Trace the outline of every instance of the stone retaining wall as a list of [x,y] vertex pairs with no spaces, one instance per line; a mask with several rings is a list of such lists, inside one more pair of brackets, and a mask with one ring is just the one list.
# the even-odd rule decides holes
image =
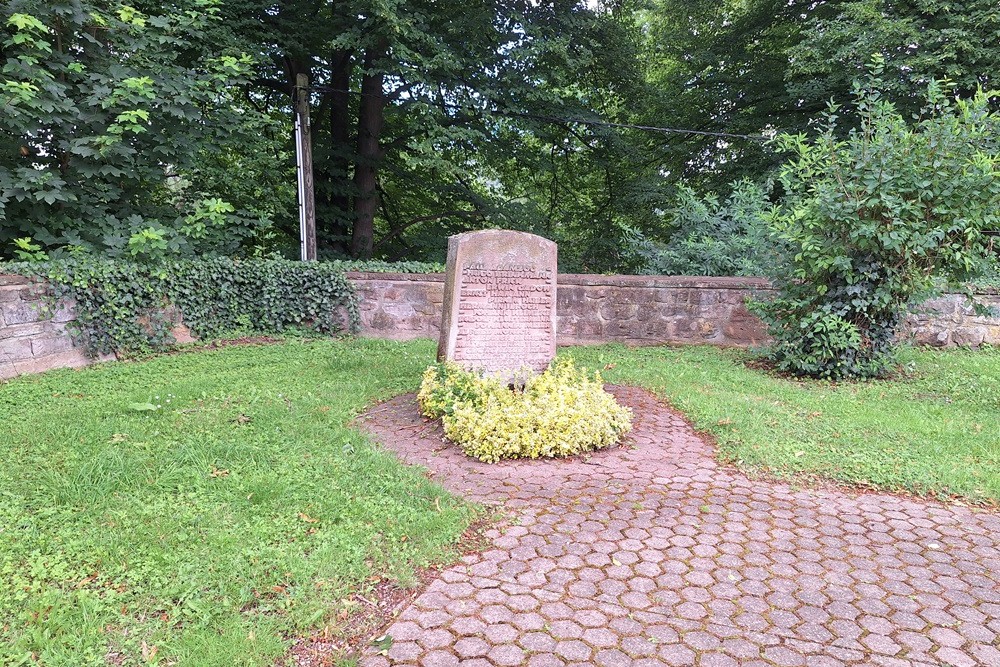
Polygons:
[[991,308],[995,313],[991,316],[979,316],[963,294],[947,294],[927,302],[915,309],[907,319],[902,336],[917,344],[938,347],[1000,345],[1000,293],[994,291],[975,295],[977,301]]
[[[766,338],[763,324],[746,310],[744,299],[751,293],[767,294],[771,289],[767,280],[752,278],[605,276],[563,274],[558,277],[557,296],[558,338],[561,345],[618,342],[635,345],[669,343],[707,343],[730,346],[759,344]],[[443,274],[396,274],[350,273],[349,277],[356,286],[360,299],[361,335],[398,340],[438,337],[444,284]]]
[[[764,324],[746,310],[745,298],[755,295],[765,299],[773,290],[768,281],[760,278],[736,278],[573,275],[559,275],[557,293],[559,345],[617,342],[632,345],[703,343],[725,346],[759,345],[767,340]],[[349,273],[361,299],[361,335],[398,340],[438,337],[444,282],[443,274],[399,274]],[[925,303],[909,318],[900,336],[917,344],[941,347],[990,344],[1000,345],[1000,317],[978,317],[962,295],[949,294]],[[984,292],[976,298],[1000,311],[1000,294]]]
[[566,345],[617,342],[632,345],[650,345],[666,343],[705,343],[723,346],[759,345],[767,339],[764,323],[748,312],[744,301],[752,293],[764,297],[773,290],[766,280],[755,278],[725,278],[565,275],[559,277],[557,295],[559,344]]
[[[758,345],[766,341],[765,325],[747,311],[744,301],[753,294],[765,297],[773,290],[767,281],[759,278],[731,278],[560,275],[557,289],[558,343],[564,345],[616,342],[632,345],[703,343],[724,346]],[[0,275],[0,379],[62,367],[79,367],[90,362],[81,349],[74,346],[66,325],[74,319],[72,306],[62,306],[53,313],[45,312],[44,285],[20,276]],[[349,273],[360,299],[361,335],[396,340],[438,337],[444,288],[443,274],[403,274]],[[901,336],[916,343],[938,347],[1000,345],[1000,317],[978,317],[961,295],[946,295],[925,303],[910,316]],[[976,297],[1000,311],[1000,294],[992,293]],[[190,340],[182,326],[174,330],[179,339]]]
[[75,347],[66,327],[76,316],[71,307],[65,306],[49,313],[43,300],[46,285],[21,276],[0,275],[0,379],[62,367],[81,367],[91,362],[80,348]]

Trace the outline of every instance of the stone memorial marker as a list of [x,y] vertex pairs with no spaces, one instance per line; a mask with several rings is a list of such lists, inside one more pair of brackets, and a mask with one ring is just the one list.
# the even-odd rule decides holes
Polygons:
[[529,233],[500,230],[486,230],[455,235],[449,238],[443,316],[438,352],[438,361],[453,361],[469,369],[481,369],[488,373],[514,373],[526,367],[538,372],[543,371],[554,357],[556,350],[556,305],[557,243]]

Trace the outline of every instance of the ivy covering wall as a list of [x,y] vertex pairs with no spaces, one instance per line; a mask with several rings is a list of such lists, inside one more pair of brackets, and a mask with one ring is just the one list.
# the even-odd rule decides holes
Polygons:
[[0,265],[0,273],[22,274],[49,282],[49,307],[68,300],[74,302],[77,314],[70,333],[90,356],[116,353],[122,357],[163,349],[175,342],[171,331],[181,320],[198,338],[209,339],[233,334],[250,335],[278,334],[298,330],[327,335],[357,330],[358,310],[354,288],[344,275],[344,268],[336,263],[304,263],[280,259],[236,260],[215,257],[211,259],[177,261],[153,266],[107,260],[76,259],[60,261]]

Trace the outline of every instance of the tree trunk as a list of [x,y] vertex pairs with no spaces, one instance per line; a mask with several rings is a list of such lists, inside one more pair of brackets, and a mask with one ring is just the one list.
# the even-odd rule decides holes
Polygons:
[[[349,251],[347,239],[352,227],[351,204],[351,192],[352,186],[350,170],[354,148],[351,141],[352,118],[350,107],[350,84],[354,65],[353,54],[348,51],[340,51],[331,56],[330,89],[324,93],[320,113],[314,126],[314,141],[329,141],[328,156],[317,169],[318,238],[325,249],[341,252]],[[329,136],[323,138],[321,130],[324,124]]]
[[342,211],[345,219],[349,216],[350,196],[346,190],[349,180],[350,156],[350,132],[351,116],[349,104],[351,76],[353,68],[353,61],[350,54],[345,53],[334,59],[340,66],[332,72],[331,83],[331,94],[330,120],[329,124],[332,146],[332,170],[340,182],[336,185],[343,190],[335,192],[330,203]]
[[379,204],[377,188],[377,173],[382,154],[380,140],[383,128],[386,101],[383,89],[384,74],[374,70],[376,63],[384,57],[388,46],[386,40],[380,40],[378,44],[365,52],[357,138],[357,153],[354,180],[356,192],[351,250],[352,256],[359,258],[369,258],[373,249],[374,220]]

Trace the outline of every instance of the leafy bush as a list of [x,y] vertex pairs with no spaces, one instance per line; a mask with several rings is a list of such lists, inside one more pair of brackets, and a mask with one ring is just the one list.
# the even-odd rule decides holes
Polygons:
[[439,263],[411,261],[391,262],[379,260],[332,260],[328,263],[344,271],[379,273],[401,273],[416,274],[441,273],[446,270],[445,265]]
[[839,140],[837,106],[830,106],[821,135],[811,140],[802,135],[781,135],[776,144],[794,154],[779,175],[788,195],[781,210],[772,217],[773,232],[792,248],[791,273],[778,280],[779,296],[770,303],[758,304],[756,309],[768,322],[775,342],[769,353],[780,369],[802,375],[829,378],[869,378],[884,375],[893,364],[894,335],[908,305],[931,294],[937,281],[967,282],[985,269],[992,248],[987,231],[998,227],[1000,207],[1000,116],[990,110],[991,95],[981,92],[969,100],[950,100],[940,82],[931,84],[925,113],[912,126],[876,92],[855,87],[861,125]]
[[772,207],[763,188],[749,181],[734,182],[731,194],[722,201],[714,193],[701,197],[688,186],[680,186],[673,206],[666,214],[670,230],[669,241],[661,243],[634,232],[630,241],[643,266],[642,273],[652,275],[757,276],[766,274],[780,255],[777,244],[769,232],[767,217]]
[[460,446],[469,455],[489,463],[510,458],[532,458],[568,456],[613,445],[631,426],[631,410],[617,404],[613,396],[604,391],[600,375],[576,368],[571,361],[558,360],[545,372],[527,379],[522,391],[516,391],[496,377],[482,376],[452,364],[430,366],[425,373],[418,397],[422,412],[429,417],[442,419],[446,437]]
[[994,257],[979,277],[978,275],[973,282],[972,289],[1000,289],[1000,257]]
[[0,265],[0,271],[37,277],[50,283],[53,304],[67,298],[76,304],[76,319],[70,330],[91,356],[115,353],[128,355],[162,348],[174,342],[171,332],[180,312],[184,323],[197,337],[208,339],[235,332],[250,334],[277,334],[293,329],[308,329],[325,335],[356,327],[358,319],[356,298],[353,287],[337,266],[323,263],[304,263],[285,260],[233,260],[224,258],[178,261],[157,266],[84,258],[59,261]]
[[286,171],[275,167],[275,152],[280,150],[281,120],[248,110],[242,86],[251,76],[252,61],[213,37],[225,25],[218,3],[201,0],[136,4],[88,0],[20,0],[6,4],[0,25],[0,143],[0,258],[7,256],[10,242],[29,235],[48,252],[83,247],[117,257],[154,261],[175,256],[197,257],[205,253],[230,254],[257,243],[280,211],[273,189],[282,189]]

